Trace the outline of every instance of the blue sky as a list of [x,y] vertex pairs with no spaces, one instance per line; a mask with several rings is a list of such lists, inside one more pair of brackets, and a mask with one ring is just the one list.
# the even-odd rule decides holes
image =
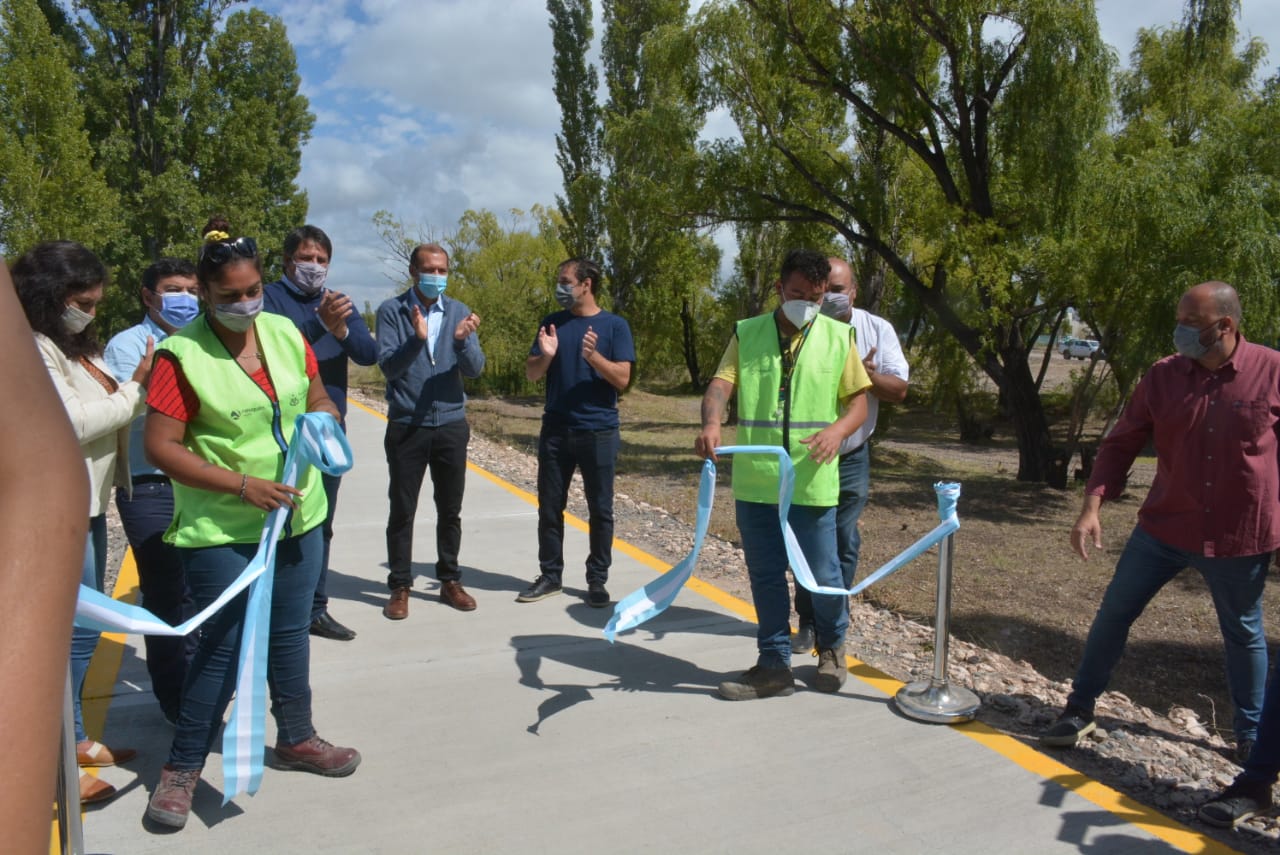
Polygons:
[[[466,208],[487,208],[496,212],[553,204],[561,178],[553,156],[560,113],[552,92],[551,38],[544,0],[268,0],[258,5],[283,19],[298,55],[304,92],[318,121],[304,152],[300,183],[310,196],[309,221],[324,228],[336,244],[329,282],[358,301],[376,304],[391,294],[398,270],[390,266],[369,220],[379,208],[440,235],[451,230]],[[1126,61],[1139,27],[1168,25],[1181,19],[1182,0],[1096,0],[1103,37]],[[1243,0],[1241,30],[1280,51],[1280,1]],[[1271,57],[1265,73],[1272,73],[1278,58]]]

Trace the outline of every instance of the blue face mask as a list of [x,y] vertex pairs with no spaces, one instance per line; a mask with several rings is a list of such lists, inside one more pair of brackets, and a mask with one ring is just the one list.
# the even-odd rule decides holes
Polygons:
[[419,292],[425,299],[434,300],[438,298],[445,292],[447,283],[447,275],[420,273],[418,277],[417,286]]
[[199,302],[195,296],[186,292],[173,292],[160,295],[162,299],[162,306],[158,313],[164,321],[176,328],[182,328],[199,314]]
[[[1176,352],[1196,361],[1206,355],[1216,340],[1207,345],[1201,342],[1201,336],[1204,331],[1193,326],[1179,324],[1174,327],[1173,340]],[[1216,323],[1209,326],[1216,328]]]

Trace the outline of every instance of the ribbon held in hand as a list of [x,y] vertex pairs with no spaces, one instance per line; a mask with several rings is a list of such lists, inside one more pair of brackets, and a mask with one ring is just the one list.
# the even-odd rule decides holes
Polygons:
[[[780,466],[778,503],[780,528],[787,556],[797,583],[813,593],[831,595],[850,595],[857,594],[900,569],[959,528],[956,505],[960,492],[960,483],[935,483],[940,524],[901,553],[849,589],[818,585],[787,519],[794,491],[794,468],[790,455],[780,446],[728,446],[714,449],[717,456],[739,454],[767,454],[777,456]],[[706,534],[713,505],[716,476],[715,464],[709,459],[704,461],[699,489],[694,544],[689,554],[664,574],[617,602],[613,615],[602,632],[611,643],[618,634],[637,627],[669,607],[692,574]]]
[[[270,513],[265,522],[257,553],[237,579],[209,606],[177,627],[170,626],[143,608],[115,600],[82,584],[76,610],[76,625],[100,631],[150,635],[184,636],[218,612],[226,603],[248,588],[248,602],[243,620],[234,709],[223,735],[224,805],[239,792],[256,793],[261,783],[265,745],[265,719],[267,703],[266,665],[270,631],[270,612],[276,545],[291,509],[281,506]],[[281,481],[295,487],[307,466],[315,466],[328,475],[340,475],[352,468],[352,450],[337,420],[327,413],[308,413],[297,416],[294,434],[287,451]]]

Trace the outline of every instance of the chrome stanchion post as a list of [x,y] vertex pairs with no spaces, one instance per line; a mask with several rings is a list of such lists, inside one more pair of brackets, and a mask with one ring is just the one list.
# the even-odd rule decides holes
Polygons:
[[[894,699],[901,712],[908,717],[924,722],[950,724],[966,722],[974,718],[980,706],[980,701],[976,694],[966,688],[949,684],[947,677],[947,666],[949,651],[949,627],[954,546],[954,532],[939,543],[933,670],[931,678],[910,683],[898,691]],[[943,488],[952,486],[938,484],[936,488],[941,496]]]
[[82,819],[79,797],[79,770],[76,752],[71,674],[68,667],[64,695],[61,747],[59,769],[57,778],[56,803],[60,850],[63,855],[83,855],[84,851]]

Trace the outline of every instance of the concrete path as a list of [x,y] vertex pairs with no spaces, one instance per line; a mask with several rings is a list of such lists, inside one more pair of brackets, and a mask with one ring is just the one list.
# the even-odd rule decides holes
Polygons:
[[[123,794],[85,815],[85,851],[101,853],[371,853],[774,852],[788,850],[883,853],[1145,853],[1229,850],[982,726],[950,727],[920,724],[896,714],[889,696],[897,684],[857,662],[847,687],[835,697],[803,689],[790,698],[736,704],[717,699],[714,686],[754,662],[754,633],[749,606],[722,594],[685,591],[667,613],[611,646],[599,634],[611,611],[589,609],[582,600],[587,536],[576,527],[566,531],[566,594],[535,604],[516,604],[513,598],[536,574],[536,512],[529,496],[475,469],[469,476],[463,518],[463,582],[479,601],[478,611],[462,614],[440,604],[430,562],[434,557],[434,516],[427,487],[420,509],[415,552],[420,561],[407,621],[384,619],[386,479],[380,418],[353,406],[348,427],[358,463],[343,480],[329,586],[332,613],[360,634],[351,644],[312,639],[312,677],[316,728],[331,741],[360,748],[364,763],[350,779],[331,779],[268,768],[260,792],[222,807],[220,756],[212,754],[187,829],[172,835],[145,829],[142,814],[173,735],[150,695],[139,638],[104,644],[94,670],[107,691],[105,742],[139,748],[140,756],[126,767],[102,770]],[[619,598],[653,578],[653,567],[617,549],[609,589]],[[802,684],[812,679],[815,666],[801,661],[795,671]]]

